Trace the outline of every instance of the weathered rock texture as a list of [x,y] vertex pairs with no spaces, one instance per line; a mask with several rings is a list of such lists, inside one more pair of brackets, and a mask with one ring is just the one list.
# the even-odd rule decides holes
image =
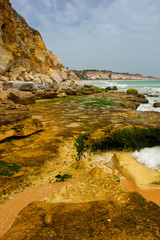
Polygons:
[[20,239],[49,240],[53,239],[58,240],[66,239],[71,240],[75,239],[80,240],[88,240],[97,239],[102,240],[109,239],[116,240],[114,239],[123,240],[139,240],[144,239],[148,240],[155,239],[159,240],[160,234],[159,235],[160,208],[152,202],[148,203],[138,194],[134,193],[130,193],[128,196],[128,201],[123,206],[113,201],[109,202],[105,201],[98,201],[78,203],[58,203],[52,204],[41,202],[36,202],[31,204],[20,213],[12,227],[0,240],[14,239],[12,240]]
[[30,92],[27,91],[23,92],[25,91],[20,91],[17,89],[12,89],[9,94],[8,97],[10,99],[14,102],[17,103],[24,105],[31,104],[36,102],[36,98],[35,95]]
[[133,182],[134,185],[140,188],[159,188],[160,190],[160,173],[157,171],[152,170],[146,167],[138,162],[134,159],[127,156],[125,156],[121,154],[115,153],[113,157],[112,156],[112,160],[115,165],[120,171],[126,177]]
[[33,81],[37,83],[47,84],[51,84],[55,81],[60,82],[67,78],[67,71],[63,66],[61,62],[54,52],[48,52],[45,45],[39,32],[29,26],[23,17],[18,14],[11,6],[9,0],[0,0],[0,60],[1,58],[0,67],[0,81]]
[[[95,151],[100,149],[105,150],[111,147],[125,149],[129,146],[137,148],[142,146],[159,145],[160,141],[160,134],[159,125],[160,113],[146,112],[139,112],[123,107],[127,98],[138,98],[138,96],[127,95],[109,92],[89,96],[85,96],[58,99],[49,101],[41,101],[37,104],[29,105],[33,115],[38,117],[45,124],[45,130],[26,139],[17,139],[10,142],[4,142],[0,149],[1,159],[7,163],[14,163],[22,167],[19,173],[17,173],[12,177],[1,176],[0,181],[0,191],[1,189],[0,202],[2,203],[12,194],[32,184],[49,183],[54,187],[55,176],[59,173],[62,174],[70,174],[74,177],[75,174],[82,176],[81,180],[71,184],[68,180],[68,184],[55,192],[49,199],[46,199],[49,203],[40,202],[31,204],[19,214],[14,224],[7,234],[2,237],[2,239],[48,239],[117,239],[121,240],[136,239],[159,239],[159,207],[155,204],[146,202],[139,194],[130,194],[112,177],[112,172],[108,171],[104,164],[100,168],[95,166],[95,162],[92,162],[89,153],[91,152],[83,152],[83,148],[88,146]],[[82,150],[84,161],[76,161],[77,156],[80,152]],[[83,141],[82,134],[85,134],[84,130],[91,133],[86,133],[87,140]],[[79,144],[79,149],[74,147]]]
[[7,138],[14,137],[22,137],[30,135],[34,133],[43,129],[42,123],[37,119],[32,119],[32,116],[27,107],[17,104],[15,104],[11,101],[1,101],[0,104],[0,141],[1,141]]

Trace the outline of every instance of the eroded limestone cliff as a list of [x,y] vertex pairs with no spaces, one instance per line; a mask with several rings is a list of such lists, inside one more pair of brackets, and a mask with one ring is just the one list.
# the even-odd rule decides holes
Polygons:
[[85,80],[156,80],[156,78],[154,77],[147,77],[140,74],[121,73],[118,73],[106,70],[84,70],[80,71],[74,70],[73,71],[80,79]]
[[11,6],[9,0],[0,0],[0,60],[0,80],[5,81],[32,81],[38,83],[46,83],[51,84],[55,81],[59,83],[67,78],[67,71],[63,66],[60,60],[55,53],[47,51],[46,47],[41,36],[39,32],[29,26],[23,17],[18,14]]

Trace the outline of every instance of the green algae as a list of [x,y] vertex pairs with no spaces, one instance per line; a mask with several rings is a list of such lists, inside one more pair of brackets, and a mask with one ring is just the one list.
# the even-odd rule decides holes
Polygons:
[[126,128],[115,130],[107,134],[101,131],[101,134],[97,135],[97,137],[93,138],[92,137],[92,133],[90,134],[80,135],[76,140],[75,146],[76,146],[78,158],[79,160],[84,152],[84,151],[88,151],[95,152],[100,151],[104,152],[110,150],[139,150],[142,148],[148,147],[152,147],[160,144],[160,129],[148,129],[140,127],[126,127]]
[[127,90],[127,94],[132,94],[130,95],[134,94],[132,95],[138,94],[138,93],[137,89],[131,88],[130,88]]
[[8,163],[4,161],[1,160],[0,163],[0,175],[5,176],[12,177],[14,174],[19,172],[21,168],[21,167],[14,163]]
[[94,151],[101,150],[101,151],[112,150],[112,149],[119,150],[139,150],[142,148],[148,147],[152,147],[160,144],[160,129],[149,129],[138,127],[128,127],[130,128],[119,129],[112,132],[107,136],[103,137],[101,141],[100,140],[96,143],[90,146],[93,152]]
[[84,101],[83,104],[86,105],[101,107],[112,106],[119,106],[124,107],[125,105],[121,103],[119,103],[109,100],[101,98],[96,98],[98,99],[91,99],[87,101]]
[[160,144],[160,129],[149,129],[137,127],[129,127],[131,128],[126,128],[117,130],[112,133],[111,134],[111,138],[113,141],[115,148],[121,149],[125,149],[138,150],[142,148],[148,147],[152,147],[156,145]]
[[119,103],[114,101],[110,99],[102,98],[62,98],[60,99],[54,99],[46,101],[40,102],[41,104],[52,103],[73,103],[85,105],[92,106],[102,107],[111,106],[119,106],[124,107],[126,106],[122,103]]

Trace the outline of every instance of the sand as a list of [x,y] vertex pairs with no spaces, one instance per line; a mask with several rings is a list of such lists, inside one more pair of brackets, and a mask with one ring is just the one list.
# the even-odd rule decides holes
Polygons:
[[75,183],[82,180],[82,176],[76,176],[71,180],[66,182],[60,183],[45,184],[28,188],[23,191],[16,194],[13,198],[9,200],[4,204],[0,206],[0,237],[4,235],[8,230],[14,221],[20,211],[33,201],[37,201],[41,200],[46,197],[50,197],[53,194],[58,190],[67,184]]

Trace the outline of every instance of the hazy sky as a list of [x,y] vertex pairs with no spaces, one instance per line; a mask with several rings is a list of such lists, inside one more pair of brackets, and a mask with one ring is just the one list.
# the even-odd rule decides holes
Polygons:
[[103,69],[121,72],[140,73],[146,75],[152,75],[160,77],[160,0],[11,0],[13,8],[25,18],[29,25],[39,31],[48,49],[57,53],[65,67],[72,69]]

